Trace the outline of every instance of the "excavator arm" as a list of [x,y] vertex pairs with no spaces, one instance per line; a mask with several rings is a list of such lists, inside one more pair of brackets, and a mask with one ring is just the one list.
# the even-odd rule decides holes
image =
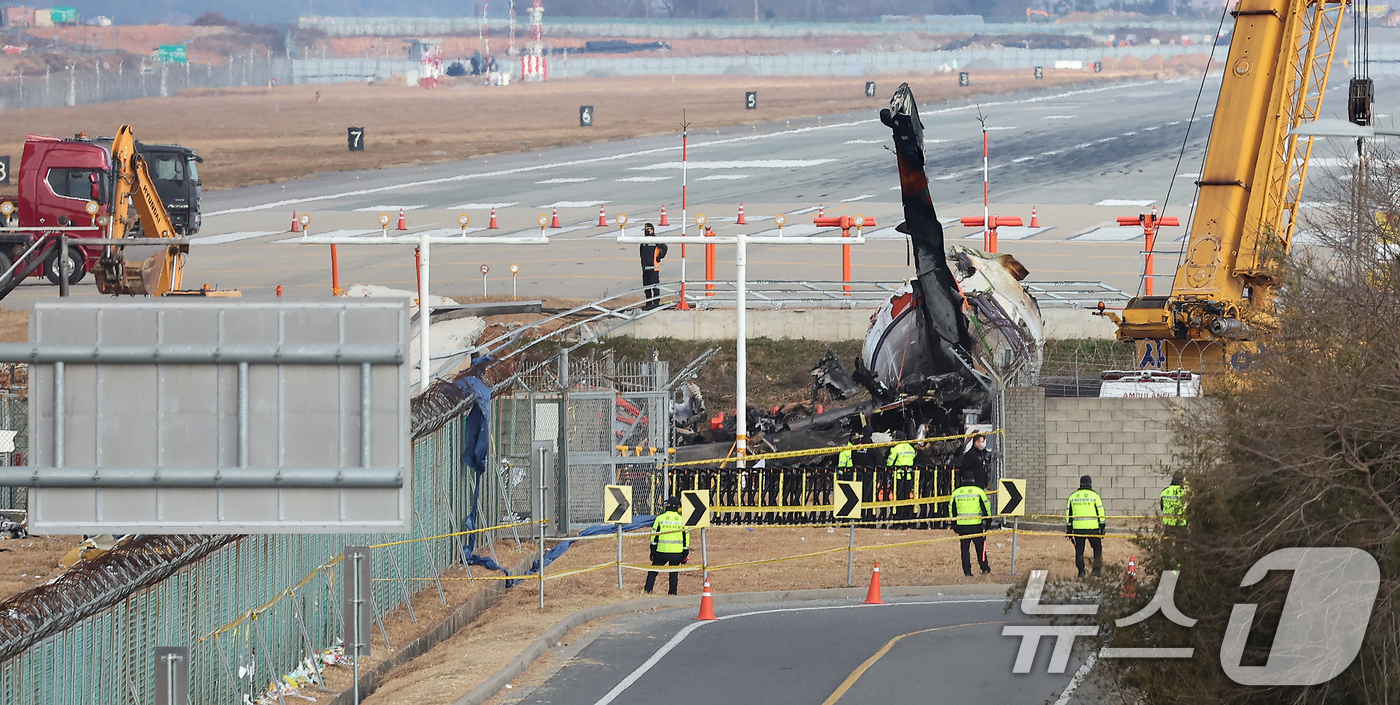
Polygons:
[[[139,221],[146,238],[175,238],[176,231],[155,187],[144,160],[138,152],[131,126],[125,125],[119,129],[111,147],[114,187],[110,237],[120,240]],[[122,295],[165,295],[181,289],[184,254],[188,251],[188,245],[168,245],[161,252],[135,263],[126,259],[123,245],[109,245],[104,251],[95,273],[99,291],[105,294]]]
[[1121,340],[1139,340],[1139,357],[1156,342],[1156,365],[1169,369],[1221,370],[1228,355],[1227,348],[1251,339],[1250,321],[1271,317],[1278,260],[1289,249],[1312,146],[1312,138],[1289,134],[1290,129],[1317,118],[1326,88],[1342,15],[1350,0],[1240,0],[1232,12],[1235,24],[1199,186],[1198,201],[1181,265],[1176,271],[1170,296],[1134,297],[1116,319]]

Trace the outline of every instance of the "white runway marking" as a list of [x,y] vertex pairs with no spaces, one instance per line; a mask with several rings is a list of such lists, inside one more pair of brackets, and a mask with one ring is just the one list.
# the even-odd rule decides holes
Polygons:
[[973,603],[1004,602],[1004,598],[995,600],[952,600],[932,602],[902,602],[876,606],[863,604],[831,605],[761,610],[722,616],[716,621],[698,621],[685,626],[663,645],[649,658],[593,705],[608,705],[650,670],[667,654],[674,649],[688,636],[696,630],[709,624],[749,616],[780,613],[842,609],[856,609],[866,607],[884,608],[897,606],[916,605],[965,604]]
[[355,212],[396,211],[401,208],[406,211],[415,210],[428,207],[425,205],[377,205],[368,207],[354,209]]
[[863,194],[858,196],[841,200],[840,202],[845,203],[856,202],[876,197],[872,194]]
[[1077,116],[1069,115],[1048,115],[1043,117],[1043,119],[1050,120],[1073,119]]
[[503,202],[499,203],[467,203],[451,207],[449,210],[489,210],[493,208],[501,209],[513,206],[518,205],[518,202]]
[[[688,169],[700,170],[760,168],[802,168],[816,166],[835,161],[829,158],[800,160],[786,159],[752,160],[710,161],[687,161]],[[683,167],[680,161],[666,162],[629,168],[629,170],[645,171],[664,170],[679,170]]]
[[1154,205],[1156,201],[1151,199],[1140,200],[1128,199],[1104,199],[1094,204],[1095,206],[1112,207],[1142,207]]
[[[671,153],[681,150],[680,146],[667,146],[605,156],[450,176],[328,194],[286,199],[250,206],[231,208],[205,213],[207,217],[262,211],[309,203],[433,186],[583,165],[624,160],[640,156]],[[1014,100],[982,102],[980,108],[1040,103],[1072,97],[1140,87],[1184,82],[1185,79],[1131,82]],[[835,130],[877,123],[877,117],[849,122],[789,129],[775,132],[696,142],[690,148],[701,149],[710,146],[748,142],[796,135],[810,132]],[[931,105],[923,106],[922,116],[943,115],[975,109],[978,105],[969,104],[935,109]],[[937,144],[948,140],[925,140],[925,144]]]
[[696,178],[697,181],[709,181],[732,180],[740,180],[750,178],[754,175],[750,174],[718,174]]
[[1073,694],[1087,677],[1097,659],[1097,653],[1091,652],[1083,664],[1078,670],[1064,690],[1059,698],[1055,701],[1054,705],[1068,705]]
[[[552,238],[566,233],[598,227],[595,222],[590,224],[578,224],[566,226],[559,228],[548,228],[544,229],[546,238]],[[502,237],[538,237],[541,228],[537,227],[503,234]]]
[[615,179],[616,182],[621,182],[625,183],[632,182],[654,182],[668,180],[675,177],[669,176],[634,176],[632,177],[628,177]]
[[1014,130],[1019,128],[1015,126],[990,126],[983,128],[987,131],[997,131]]
[[1071,237],[1072,241],[1122,242],[1144,238],[1142,227],[1107,226],[1099,228]]
[[1178,175],[1177,178],[1185,178],[1196,179],[1201,177],[1203,175],[1200,173],[1184,173]]
[[581,208],[586,207],[591,208],[611,202],[609,201],[560,201],[539,206],[537,208]]
[[849,145],[854,144],[885,144],[888,140],[855,139],[853,140],[849,140],[844,143]]
[[[381,234],[382,230],[376,230],[343,229],[324,232],[314,231],[310,233],[312,235],[330,237],[357,237],[372,234]],[[300,240],[301,236],[294,237],[275,241],[275,243],[281,244],[288,243],[296,243]]]
[[934,180],[948,180],[958,178],[962,176],[962,173],[951,173],[953,174],[948,174],[934,178]]
[[[1049,227],[1033,227],[1004,226],[997,229],[998,240],[1021,240],[1029,238],[1052,229]],[[965,237],[962,239],[968,239],[981,238],[983,234],[979,231]]]
[[589,182],[597,179],[593,177],[574,177],[572,178],[563,177],[559,178],[548,179],[534,182],[536,184],[542,185],[553,184],[568,184]]
[[260,237],[285,233],[286,231],[271,232],[267,231],[252,231],[248,232],[236,232],[197,237],[191,240],[191,244],[208,245],[228,243]]
[[1035,159],[1035,156],[1028,156],[1024,157],[1013,159],[1013,163],[1021,163]]

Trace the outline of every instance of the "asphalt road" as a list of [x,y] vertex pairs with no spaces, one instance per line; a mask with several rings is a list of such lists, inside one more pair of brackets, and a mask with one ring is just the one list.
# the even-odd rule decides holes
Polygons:
[[1062,697],[1082,664],[1072,657],[1064,673],[1047,673],[1052,640],[1043,638],[1030,674],[1011,673],[1021,637],[1001,635],[1007,624],[1039,624],[1016,611],[1004,612],[1005,599],[992,596],[909,598],[878,607],[842,602],[747,605],[718,610],[719,622],[693,622],[694,609],[680,609],[635,615],[612,621],[560,655],[546,679],[534,686],[517,684],[498,702],[561,705],[639,705],[662,702],[678,705],[711,705],[715,703],[783,703],[800,704],[869,703],[908,704],[986,702],[1039,705]]

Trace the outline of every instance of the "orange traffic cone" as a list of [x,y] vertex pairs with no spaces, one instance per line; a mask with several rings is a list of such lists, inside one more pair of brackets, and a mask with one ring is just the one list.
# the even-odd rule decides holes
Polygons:
[[670,225],[668,220],[667,213],[665,206],[663,205],[661,209],[659,225],[662,226],[666,226]]
[[747,224],[744,212],[744,208],[742,203],[739,203],[738,214],[736,221],[736,224],[740,225]]
[[822,218],[820,217],[825,217],[824,214],[824,204],[819,204],[819,208],[817,217]]
[[408,229],[406,224],[406,220],[404,208],[401,206],[396,230],[401,231],[405,231]]
[[489,229],[499,229],[497,218],[496,208],[492,206],[488,228]]
[[1136,571],[1135,556],[1131,556],[1128,564],[1127,573],[1121,595],[1123,597],[1137,597],[1136,584]]
[[864,604],[873,604],[875,605],[884,604],[881,598],[880,573],[879,565],[877,561],[873,570],[872,578]]
[[705,579],[703,587],[699,613],[695,620],[704,621],[718,620],[714,613],[710,582]]
[[297,212],[295,210],[293,213],[291,228],[289,232],[296,233],[302,232]]
[[1032,210],[1030,225],[1030,227],[1039,227],[1038,220],[1038,214],[1036,206],[1033,205]]
[[552,216],[549,228],[560,228],[562,227],[560,223],[559,218],[557,211],[557,207],[555,207],[552,212]]
[[605,213],[604,205],[600,205],[600,213],[598,223],[598,227],[607,227],[608,225]]

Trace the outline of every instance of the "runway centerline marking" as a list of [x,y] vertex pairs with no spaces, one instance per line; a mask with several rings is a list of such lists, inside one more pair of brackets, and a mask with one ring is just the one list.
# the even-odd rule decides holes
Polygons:
[[1011,620],[1002,620],[998,621],[986,621],[943,626],[908,632],[897,636],[888,641],[885,645],[853,671],[821,705],[835,705],[860,678],[864,673],[884,656],[900,641],[906,637],[921,634],[957,628],[997,624],[1009,624]]
[[761,610],[722,616],[716,620],[695,622],[684,627],[661,647],[649,658],[593,705],[608,705],[645,674],[668,653],[681,643],[690,633],[704,626],[736,618],[766,614],[840,609],[892,607],[916,605],[933,605],[1005,602],[1004,598],[984,600],[956,600],[890,603],[886,605],[868,605],[861,603],[846,605],[832,605]]

